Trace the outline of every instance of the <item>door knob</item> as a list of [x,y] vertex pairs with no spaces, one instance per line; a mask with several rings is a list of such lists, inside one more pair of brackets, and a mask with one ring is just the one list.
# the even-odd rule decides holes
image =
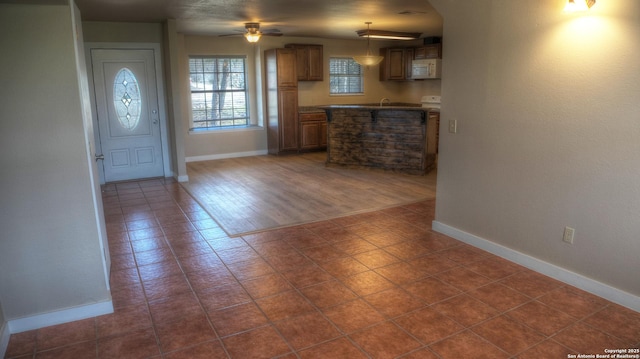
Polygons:
[[95,158],[96,162],[99,160],[104,160],[104,155],[102,154],[95,154]]

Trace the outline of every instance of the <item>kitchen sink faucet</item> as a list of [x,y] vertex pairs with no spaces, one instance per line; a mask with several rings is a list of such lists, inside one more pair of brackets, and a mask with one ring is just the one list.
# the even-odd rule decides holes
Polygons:
[[386,100],[387,105],[390,105],[391,101],[387,98],[382,98],[380,101],[380,107],[382,107]]

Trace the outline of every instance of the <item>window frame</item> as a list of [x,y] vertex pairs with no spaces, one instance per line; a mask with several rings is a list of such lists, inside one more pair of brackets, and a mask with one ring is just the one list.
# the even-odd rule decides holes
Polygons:
[[[252,124],[251,114],[251,110],[248,69],[248,57],[245,55],[188,55],[188,70],[190,87],[189,96],[190,123],[189,130],[191,132],[224,131],[245,129],[256,126]],[[192,75],[197,74],[204,76],[205,72],[203,67],[200,71],[193,72],[191,62],[191,60],[221,59],[242,60],[243,73],[242,71],[244,88],[237,89],[219,90],[213,89],[194,90],[191,86]],[[227,93],[244,93],[244,100],[245,104],[244,108],[246,115],[243,117],[222,118],[218,120],[209,118],[207,109],[205,109],[205,120],[196,121],[194,107],[194,94],[213,94],[222,92]],[[239,120],[244,120],[244,124],[196,126],[196,123],[201,122],[209,123],[216,121],[236,121]],[[236,74],[240,74],[240,72],[229,72],[231,75]],[[222,73],[215,71],[216,75]]]
[[[352,57],[348,56],[329,56],[329,96],[355,96],[364,95],[365,88],[364,79],[364,69],[362,65],[358,64],[354,61]],[[359,72],[358,76],[360,80],[360,87],[359,92],[332,92],[332,87],[331,83],[334,77],[345,78],[355,77],[357,74],[346,73],[332,73],[331,69],[333,60],[347,60],[352,62],[359,67]]]

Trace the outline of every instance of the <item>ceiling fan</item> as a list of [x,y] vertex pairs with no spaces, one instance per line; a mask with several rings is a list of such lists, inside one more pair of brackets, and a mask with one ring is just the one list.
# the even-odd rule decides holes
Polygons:
[[[245,31],[243,35],[249,42],[254,43],[258,41],[261,36],[282,36],[283,34],[277,29],[268,29],[260,32],[260,23],[254,22],[245,23]],[[237,34],[227,34],[219,35],[220,37],[242,35],[239,33]]]

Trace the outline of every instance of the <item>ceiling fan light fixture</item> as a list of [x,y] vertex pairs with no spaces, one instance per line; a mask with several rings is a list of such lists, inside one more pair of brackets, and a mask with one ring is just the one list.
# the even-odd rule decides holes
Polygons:
[[254,43],[258,42],[261,37],[262,34],[259,29],[260,29],[260,24],[258,23],[251,22],[249,23],[245,23],[245,28],[247,32],[243,35],[249,43]]
[[[370,38],[371,37],[367,36],[367,50],[366,55],[362,56],[354,56],[352,57],[354,61],[362,66],[373,66],[379,64],[385,57],[381,56],[372,55],[370,49]],[[367,26],[367,32],[371,23],[371,22],[366,22]]]
[[248,32],[244,34],[244,36],[249,43],[254,43],[258,42],[261,37],[261,33],[259,32],[254,32],[252,33]]

